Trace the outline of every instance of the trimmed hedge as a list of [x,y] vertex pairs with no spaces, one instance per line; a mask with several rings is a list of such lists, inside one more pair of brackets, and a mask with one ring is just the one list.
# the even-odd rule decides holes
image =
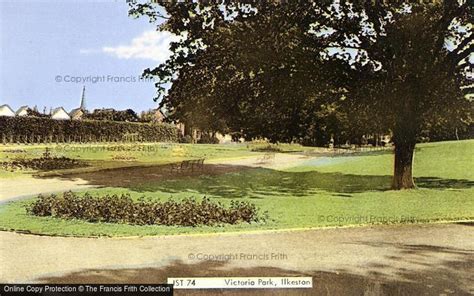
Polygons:
[[56,120],[49,118],[27,117],[10,117],[0,116],[0,140],[4,143],[8,142],[23,143],[56,142],[117,142],[129,140],[151,142],[177,142],[179,138],[178,130],[174,125],[157,123],[141,123],[123,122],[80,120]]
[[49,216],[66,219],[79,219],[91,222],[120,223],[139,225],[168,225],[190,226],[207,225],[248,223],[264,221],[266,216],[260,217],[258,208],[252,203],[241,201],[231,201],[230,206],[226,207],[220,203],[213,202],[207,198],[203,198],[200,202],[193,198],[188,198],[181,201],[170,200],[163,202],[141,199],[135,203],[129,194],[115,195],[107,195],[100,197],[94,197],[87,193],[82,197],[70,191],[59,196],[52,194],[48,196],[39,195],[35,201],[27,207],[28,213],[38,216]]

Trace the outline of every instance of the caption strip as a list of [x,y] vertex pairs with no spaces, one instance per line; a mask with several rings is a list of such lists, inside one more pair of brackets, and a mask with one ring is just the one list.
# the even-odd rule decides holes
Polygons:
[[311,277],[196,277],[192,278],[168,278],[168,283],[173,285],[175,289],[270,289],[293,288],[291,289],[300,288],[312,288],[313,286]]
[[173,295],[173,286],[168,284],[81,284],[83,285],[55,284],[0,284],[0,295],[70,295],[91,295],[95,294],[100,295],[155,295],[166,296]]

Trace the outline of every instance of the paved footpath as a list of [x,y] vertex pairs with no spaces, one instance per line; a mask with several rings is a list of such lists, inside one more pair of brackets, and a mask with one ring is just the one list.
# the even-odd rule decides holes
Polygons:
[[0,204],[9,201],[43,193],[61,192],[63,191],[83,189],[93,187],[88,185],[86,181],[78,179],[76,180],[61,180],[57,178],[43,179],[35,178],[27,176],[29,177],[23,177],[7,179],[0,179]]
[[[121,282],[148,283],[165,282],[167,277],[186,276],[313,276],[314,288],[309,290],[207,291],[182,292],[177,295],[400,295],[472,295],[474,291],[473,283],[474,259],[474,228],[472,223],[461,224],[443,224],[340,228],[300,231],[265,232],[255,233],[169,236],[134,238],[74,238],[27,235],[10,232],[0,232],[0,282],[108,283]],[[222,259],[224,255],[234,255],[226,261]],[[215,260],[204,260],[214,255]]]

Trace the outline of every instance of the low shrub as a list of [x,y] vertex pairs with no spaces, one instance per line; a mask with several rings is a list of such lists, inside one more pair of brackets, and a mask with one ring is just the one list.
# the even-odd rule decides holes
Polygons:
[[196,142],[199,144],[219,144],[220,142],[218,138],[214,136],[206,134],[205,134],[201,136],[201,138]]
[[27,151],[23,149],[6,149],[2,151],[5,153],[26,153]]
[[194,141],[193,137],[189,135],[184,135],[186,136],[182,136],[179,140],[180,143],[193,143]]
[[283,150],[281,148],[274,145],[269,144],[269,145],[261,147],[256,147],[251,149],[251,151],[256,152],[282,152]]
[[91,222],[122,223],[141,225],[150,225],[154,224],[172,226],[170,225],[188,226],[247,223],[256,222],[264,220],[266,214],[260,216],[258,208],[252,203],[241,201],[234,201],[227,207],[220,203],[213,202],[205,197],[200,201],[193,198],[188,198],[181,201],[170,200],[162,202],[141,198],[135,203],[129,194],[115,195],[107,195],[100,197],[94,197],[87,193],[83,197],[71,192],[66,192],[59,196],[52,194],[47,196],[39,195],[35,201],[27,207],[28,213],[38,216],[49,216],[66,219],[79,219]]
[[6,170],[17,170],[26,169],[41,170],[48,171],[46,170],[65,169],[70,169],[80,167],[84,167],[88,165],[84,162],[76,159],[72,159],[67,157],[61,156],[62,157],[51,156],[50,150],[46,149],[42,156],[38,158],[26,159],[28,158],[17,158],[10,161],[1,162],[0,167]]
[[122,161],[135,161],[136,159],[137,158],[129,155],[123,155],[119,154],[117,155],[113,155],[112,158],[113,160]]

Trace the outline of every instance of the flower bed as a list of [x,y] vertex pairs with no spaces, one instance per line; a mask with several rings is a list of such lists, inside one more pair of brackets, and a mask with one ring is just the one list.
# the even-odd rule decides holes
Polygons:
[[100,197],[94,197],[87,193],[83,197],[71,192],[66,192],[59,196],[53,194],[47,196],[39,195],[33,204],[27,207],[27,211],[31,214],[38,216],[49,216],[66,219],[79,219],[91,222],[122,223],[141,225],[150,225],[154,224],[172,226],[170,225],[189,226],[248,223],[264,220],[256,206],[248,202],[234,201],[227,207],[220,203],[212,202],[209,198],[204,198],[200,201],[193,198],[189,198],[179,201],[169,200],[164,202],[141,199],[136,203],[129,195],[107,195]]

